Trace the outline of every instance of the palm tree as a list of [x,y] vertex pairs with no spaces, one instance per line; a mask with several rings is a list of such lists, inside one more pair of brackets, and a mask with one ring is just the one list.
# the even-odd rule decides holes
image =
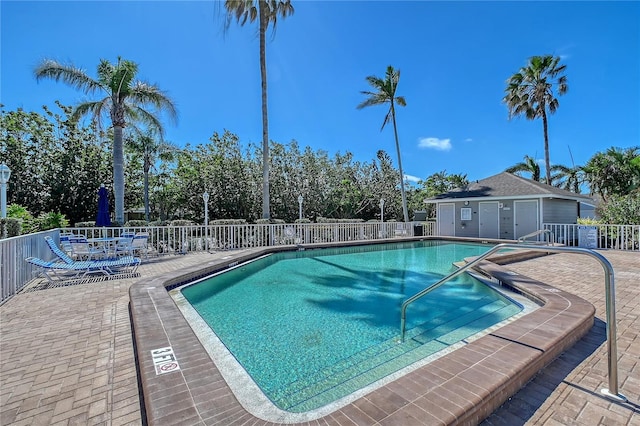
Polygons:
[[541,179],[541,172],[540,167],[536,160],[532,157],[525,155],[524,157],[524,161],[516,164],[506,169],[505,172],[519,175],[523,172],[527,173],[531,173],[531,179],[539,183]]
[[508,79],[503,102],[507,104],[510,119],[515,116],[525,115],[527,119],[532,120],[542,117],[543,124],[546,178],[546,182],[551,182],[551,173],[548,136],[548,113],[554,114],[560,104],[554,95],[554,87],[559,95],[563,95],[568,91],[567,78],[564,74],[567,65],[559,65],[560,57],[546,56],[534,56],[529,59],[529,63]]
[[145,220],[149,223],[149,174],[150,170],[159,158],[162,161],[172,161],[178,148],[168,142],[164,142],[154,137],[151,131],[148,131],[144,134],[140,134],[126,140],[126,145],[128,149],[142,156],[143,164],[144,186],[144,196]]
[[[115,223],[124,224],[124,175],[123,130],[128,124],[140,123],[163,134],[163,127],[156,114],[162,111],[167,112],[171,119],[175,119],[177,114],[174,104],[158,87],[145,82],[134,80],[138,71],[137,63],[127,60],[123,60],[119,57],[116,65],[102,58],[97,68],[97,79],[90,77],[85,71],[70,64],[64,64],[51,59],[45,59],[35,68],[35,76],[38,81],[43,78],[48,78],[66,83],[89,94],[101,92],[107,96],[96,101],[83,102],[75,107],[71,117],[76,120],[89,113],[99,126],[103,115],[109,114],[113,128],[113,170],[115,205]],[[149,111],[147,107],[153,107],[156,111]]]
[[398,160],[403,210],[404,222],[408,222],[408,214],[403,172],[401,159],[400,148],[397,131],[395,111],[395,105],[406,106],[405,98],[401,96],[396,96],[396,91],[400,76],[400,70],[395,70],[392,66],[388,66],[386,72],[384,79],[374,76],[365,77],[367,81],[376,91],[360,91],[363,94],[369,97],[357,106],[358,110],[366,107],[388,103],[390,106],[382,125],[381,132],[388,122],[392,120],[393,126]]
[[576,166],[570,167],[562,165],[551,166],[551,171],[555,173],[551,178],[552,185],[563,189],[569,191],[579,194],[581,193],[581,186],[584,182],[584,171],[582,166]]
[[262,102],[263,146],[263,193],[262,216],[266,220],[270,217],[269,194],[269,147],[267,101],[266,45],[266,31],[271,23],[274,32],[278,17],[284,18],[293,14],[294,10],[290,0],[225,0],[226,18],[226,29],[234,18],[242,26],[248,21],[252,24],[257,18],[259,23],[259,46]]

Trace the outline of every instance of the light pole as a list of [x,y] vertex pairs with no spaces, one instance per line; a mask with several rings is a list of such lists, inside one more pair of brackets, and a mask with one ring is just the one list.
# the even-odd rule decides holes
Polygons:
[[381,223],[380,226],[380,237],[383,238],[385,237],[384,226],[384,203],[385,201],[382,197],[379,202],[380,210]]
[[204,202],[204,217],[205,237],[205,248],[207,252],[208,250],[208,208],[209,194],[205,189],[205,191],[202,195]]
[[299,210],[299,218],[301,221],[303,217],[302,214],[302,206],[304,199],[302,195],[300,195],[298,196]]
[[0,214],[0,218],[6,218],[7,199],[6,190],[7,183],[10,177],[11,171],[9,167],[5,164],[0,164],[0,186],[1,184],[0,193],[0,207],[1,209]]

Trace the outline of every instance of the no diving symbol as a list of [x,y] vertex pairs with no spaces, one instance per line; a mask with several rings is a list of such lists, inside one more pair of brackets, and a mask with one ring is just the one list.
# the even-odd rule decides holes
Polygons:
[[167,347],[156,349],[151,351],[151,354],[155,369],[157,375],[171,372],[180,370],[180,368],[174,353],[171,347]]
[[159,365],[159,370],[163,373],[169,372],[180,368],[176,362],[171,362],[165,364]]

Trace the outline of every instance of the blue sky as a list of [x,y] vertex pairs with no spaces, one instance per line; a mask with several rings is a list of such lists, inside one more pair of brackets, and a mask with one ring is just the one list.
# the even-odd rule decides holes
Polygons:
[[[330,153],[351,151],[359,161],[372,161],[378,149],[385,149],[396,160],[392,126],[379,130],[387,110],[384,106],[355,109],[364,98],[360,91],[369,89],[364,77],[371,75],[383,76],[388,64],[402,70],[397,94],[406,97],[407,107],[398,109],[397,120],[405,174],[422,179],[445,168],[448,173],[465,173],[473,180],[491,176],[522,160],[525,154],[544,159],[542,122],[522,119],[508,120],[507,107],[501,103],[507,78],[519,69],[531,55],[555,54],[566,64],[570,92],[559,98],[560,108],[549,120],[551,164],[573,164],[584,164],[593,154],[606,148],[640,146],[640,2],[566,2],[294,1],[295,15],[278,22],[277,32],[267,47],[270,138],[283,144],[295,139],[301,145]],[[205,143],[214,131],[230,130],[246,142],[261,143],[260,82],[256,25],[233,26],[224,34],[221,2],[119,1],[102,2],[0,1],[1,26],[0,101],[8,111],[18,107],[39,112],[43,104],[53,107],[56,99],[69,106],[89,98],[62,83],[34,80],[33,69],[42,58],[52,58],[82,67],[92,76],[101,57],[114,62],[119,56],[139,63],[139,77],[164,89],[179,107],[178,125],[167,125],[167,139],[179,145]]]

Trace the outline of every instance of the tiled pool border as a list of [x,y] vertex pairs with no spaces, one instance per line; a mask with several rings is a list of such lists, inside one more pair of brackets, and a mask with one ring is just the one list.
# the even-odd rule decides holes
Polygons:
[[[523,276],[511,273],[503,267],[484,261],[481,265],[483,270],[503,283],[544,304],[540,309],[482,337],[372,392],[318,420],[320,424],[344,424],[363,416],[362,424],[381,421],[389,416],[410,419],[427,424],[475,424],[486,417],[531,379],[540,370],[586,334],[593,325],[595,309],[591,304],[580,298]],[[273,424],[253,416],[242,407],[166,290],[272,251],[292,250],[292,246],[273,249],[254,249],[230,253],[229,258],[135,283],[130,290],[131,310],[143,395],[149,425],[188,424]],[[150,354],[153,349],[172,347],[181,369],[158,376]]]

